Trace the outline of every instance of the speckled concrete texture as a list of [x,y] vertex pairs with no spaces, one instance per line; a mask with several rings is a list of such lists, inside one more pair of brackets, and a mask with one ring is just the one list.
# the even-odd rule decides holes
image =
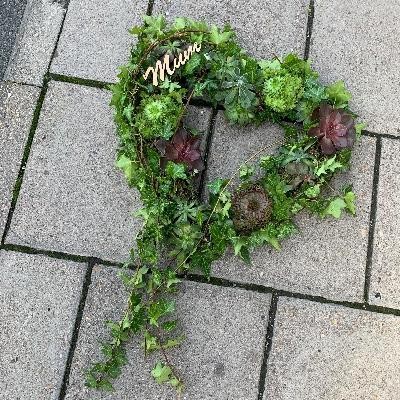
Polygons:
[[388,133],[396,135],[400,135],[400,106],[398,100],[400,92],[398,66],[400,62],[400,53],[398,42],[400,23],[398,16],[400,12],[400,3],[396,1],[374,0],[367,0],[360,2],[356,0],[343,1],[339,0],[315,0],[315,14],[311,42],[310,57],[314,66],[321,74],[322,79],[327,82],[343,79],[353,95],[351,106],[353,111],[360,115],[368,124],[368,129],[381,134]]
[[25,12],[11,58],[8,65],[4,78],[6,80],[41,86],[43,82],[43,78],[48,69],[52,54],[57,41],[65,11],[60,2],[48,0],[29,0],[27,4]]
[[24,85],[0,82],[0,141],[1,145],[0,150],[0,236],[2,236],[6,223],[11,203],[13,192],[21,162],[25,144],[28,138],[34,112],[40,89]]
[[[186,390],[181,400],[194,400],[257,399],[258,382],[262,360],[270,300],[270,296],[240,289],[222,288],[205,284],[186,282],[180,289],[176,300],[177,315],[180,322],[179,328],[186,338],[180,347],[172,351],[170,356],[186,384]],[[157,359],[151,355],[145,360],[137,339],[128,348],[129,365],[124,368],[122,377],[115,383],[115,391],[112,395],[88,390],[83,384],[84,371],[92,361],[98,360],[100,356],[98,339],[104,340],[109,336],[103,322],[108,319],[117,320],[123,312],[126,296],[114,270],[95,266],[82,320],[80,334],[72,365],[71,375],[66,397],[69,400],[81,399],[146,400],[156,398],[162,400],[172,399],[177,396],[166,387],[155,384],[149,373]]]
[[146,14],[148,0],[138,0],[134,1],[126,0],[105,1],[101,0],[71,0],[56,54],[51,67],[51,72],[76,77],[108,82],[113,82],[117,80],[118,67],[126,63],[130,47],[134,45],[136,38],[127,32],[131,27],[141,23],[142,16]]
[[387,307],[400,308],[400,252],[399,247],[400,227],[399,225],[400,217],[399,194],[400,196],[399,181],[400,167],[399,163],[400,145],[398,140],[383,139],[382,146],[379,180],[379,184],[377,196],[377,211],[374,240],[369,299],[370,303]]
[[18,253],[0,250],[0,362],[0,398],[7,399],[54,400],[58,399],[67,358],[86,269],[84,265],[69,261],[53,259],[44,256]]
[[247,52],[260,58],[270,58],[275,54],[279,55],[290,52],[294,52],[302,56],[304,52],[308,11],[308,0],[287,1],[283,0],[245,1],[233,1],[225,0],[217,2],[213,0],[197,1],[177,0],[156,0],[154,4],[153,15],[161,14],[166,16],[170,20],[176,17],[183,16],[216,24],[222,26],[228,23],[234,27],[240,42]]
[[97,257],[113,261],[124,261],[134,240],[135,234],[142,224],[133,218],[132,213],[140,207],[137,192],[128,189],[123,176],[114,165],[117,147],[117,140],[109,103],[110,95],[108,91],[65,83],[55,82],[50,84],[40,117],[20,194],[7,240],[7,243],[26,245],[43,249]]
[[400,369],[400,347],[398,341],[400,333],[400,317],[379,314],[332,305],[314,303],[307,300],[280,298],[278,304],[272,348],[267,367],[266,387],[264,400],[368,400],[366,399],[393,400],[400,398],[400,383],[398,376]]

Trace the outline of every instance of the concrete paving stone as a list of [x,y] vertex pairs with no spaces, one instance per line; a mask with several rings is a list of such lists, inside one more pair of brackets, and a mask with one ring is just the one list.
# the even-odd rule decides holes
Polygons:
[[278,306],[271,352],[268,360],[264,400],[270,399],[277,400],[396,400],[400,398],[400,347],[398,342],[400,333],[400,317],[374,313],[332,305],[316,303],[305,300],[280,298],[278,302]]
[[82,255],[98,257],[113,261],[125,261],[141,223],[133,218],[132,213],[140,207],[137,192],[128,188],[122,173],[115,166],[115,158],[118,145],[111,109],[109,106],[110,92],[103,90],[59,82],[51,82],[49,87],[40,116],[15,213],[6,242],[11,243]]
[[65,11],[59,1],[45,0],[29,0],[26,7],[25,12],[11,58],[5,74],[4,79],[24,83],[38,85],[42,85],[43,77],[47,71],[54,48],[56,44],[59,32]]
[[8,64],[9,58],[13,49],[14,43],[18,32],[19,26],[23,16],[27,0],[0,0],[0,20],[3,22],[0,26],[0,43],[2,44],[0,54],[0,80],[2,80],[4,75],[5,70]]
[[0,399],[54,400],[58,399],[78,308],[86,268],[84,264],[50,258],[40,255],[32,255],[12,252],[0,251],[0,383]]
[[[181,285],[177,297],[177,313],[182,331],[186,337],[184,343],[178,348],[171,351],[170,358],[185,381],[186,391],[181,400],[246,400],[257,399],[258,383],[262,360],[270,300],[270,296],[248,291],[187,282]],[[103,322],[108,319],[118,320],[125,307],[126,295],[113,269],[95,266],[82,320],[78,341],[73,360],[66,400],[91,399],[134,400],[169,400],[176,397],[168,387],[155,384],[149,374],[158,358],[155,354],[145,357],[137,339],[128,345],[128,365],[124,367],[122,376],[115,382],[115,392],[111,394],[95,392],[84,387],[84,372],[90,363],[101,359],[98,340],[103,341],[110,338]]]
[[128,33],[128,29],[141,23],[142,16],[146,14],[148,2],[147,0],[116,0],[112,1],[94,0],[70,0],[68,11],[58,46],[56,55],[52,63],[51,72],[71,76],[108,82],[115,82],[119,66],[125,64],[129,56],[129,49],[135,42],[136,38]]
[[400,233],[399,220],[400,222],[400,212],[399,201],[400,191],[398,180],[400,173],[399,157],[400,151],[400,144],[398,140],[383,139],[382,146],[377,203],[377,209],[373,251],[372,264],[372,272],[369,297],[369,302],[373,304],[389,307],[400,308],[400,252],[398,244]]
[[206,0],[207,1],[167,0],[156,0],[153,9],[153,15],[163,14],[171,20],[177,17],[183,16],[216,24],[222,27],[228,22],[237,33],[239,41],[250,54],[262,58],[269,58],[276,54],[280,55],[290,52],[294,52],[302,56],[304,52],[309,0],[299,0],[293,1],[277,0],[273,1],[269,0],[260,2],[255,0],[243,2]]
[[[52,82],[49,87],[35,135],[27,168],[11,227],[6,242],[50,250],[97,257],[108,260],[123,262],[129,254],[129,250],[134,244],[134,239],[141,226],[141,221],[133,217],[132,213],[141,207],[137,191],[128,188],[122,173],[113,166],[118,145],[112,117],[112,109],[108,106],[110,95],[108,91],[66,83]],[[190,106],[187,121],[200,130],[205,132],[211,111],[204,108]]]
[[321,73],[322,79],[326,82],[332,82],[340,79],[344,80],[353,94],[352,109],[362,117],[368,124],[368,130],[381,133],[400,134],[400,106],[398,100],[400,93],[398,66],[400,62],[400,50],[398,43],[400,3],[396,1],[374,0],[367,0],[360,2],[356,0],[343,1],[339,0],[315,0],[315,14],[311,42],[310,58],[313,62],[313,66]]
[[5,226],[12,198],[12,194],[21,162],[24,148],[30,129],[33,115],[40,89],[29,86],[2,82],[0,84],[0,143],[2,143],[0,151],[0,235],[1,238]]
[[[266,246],[252,252],[251,257],[254,265],[247,266],[230,251],[221,259],[214,263],[212,275],[241,282],[259,284],[284,290],[321,296],[332,299],[351,301],[362,301],[364,284],[370,209],[375,151],[375,138],[364,137],[354,150],[352,168],[332,184],[339,189],[343,184],[352,183],[357,197],[357,217],[346,215],[338,220],[332,218],[320,219],[303,212],[295,219],[300,232],[284,241],[280,252]],[[283,140],[283,134],[276,127],[266,124],[259,127],[241,128],[228,125],[222,117],[218,116],[208,166],[208,181],[218,177],[229,178],[232,171],[241,163],[266,145],[271,144],[264,154],[270,154]]]

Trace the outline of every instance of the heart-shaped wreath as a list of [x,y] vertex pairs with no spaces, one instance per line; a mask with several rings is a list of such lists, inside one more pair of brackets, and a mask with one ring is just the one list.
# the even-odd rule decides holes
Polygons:
[[[130,30],[139,38],[127,65],[121,68],[118,83],[112,87],[112,101],[120,142],[117,164],[124,172],[128,183],[139,191],[143,207],[138,213],[145,223],[136,240],[136,247],[120,275],[130,292],[126,310],[120,322],[108,322],[113,339],[101,347],[105,360],[94,365],[87,373],[87,386],[112,390],[111,380],[117,377],[126,361],[124,346],[132,335],[142,334],[144,352],[159,351],[164,360],[157,363],[151,373],[157,382],[170,384],[181,393],[184,382],[169,360],[167,349],[181,344],[182,336],[177,334],[177,321],[173,318],[174,302],[171,298],[186,271],[200,270],[209,278],[213,261],[223,256],[229,246],[245,261],[250,262],[250,250],[257,246],[268,244],[279,250],[282,240],[297,231],[293,219],[296,214],[305,209],[321,217],[329,215],[338,218],[343,210],[355,214],[354,194],[349,186],[330,196],[326,192],[333,189],[327,184],[333,176],[349,166],[352,148],[364,125],[355,123],[355,115],[347,108],[351,95],[341,81],[328,86],[322,85],[309,63],[291,53],[282,59],[257,60],[246,54],[236,41],[234,31],[227,25],[223,29],[181,17],[168,25],[163,17],[146,16],[143,25]],[[202,202],[198,193],[204,164],[199,132],[184,123],[185,111],[194,97],[224,110],[227,120],[236,124],[259,124],[267,120],[279,124],[285,132],[284,143],[273,155],[266,155],[263,148],[251,157],[228,179],[217,179],[207,185],[209,201]],[[233,187],[235,174],[241,183]]]

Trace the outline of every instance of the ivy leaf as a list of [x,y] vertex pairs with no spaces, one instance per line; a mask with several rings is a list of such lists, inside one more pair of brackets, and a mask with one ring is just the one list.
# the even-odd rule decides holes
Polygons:
[[239,255],[247,264],[251,264],[250,254],[249,253],[248,242],[247,238],[243,237],[234,237],[232,239],[235,255]]
[[317,198],[320,193],[320,185],[318,184],[313,186],[312,186],[305,190],[304,194],[309,198]]
[[226,185],[227,181],[228,180],[226,180],[219,178],[207,184],[207,186],[209,190],[210,193],[214,195],[218,195]]
[[359,123],[355,124],[356,137],[359,138],[360,138],[361,135],[363,130],[367,127],[367,124],[365,123]]
[[161,299],[156,302],[151,304],[149,307],[148,313],[149,319],[149,323],[152,325],[158,326],[158,320],[162,317],[173,312],[175,309],[175,304],[173,301],[169,301],[165,299]]
[[174,339],[168,339],[165,343],[164,342],[162,346],[165,350],[166,349],[178,346],[182,343],[185,338],[184,336],[180,336]]
[[132,179],[134,170],[134,165],[132,161],[124,154],[123,154],[118,157],[118,158],[116,162],[116,166],[122,170],[128,182]]
[[328,206],[325,210],[324,212],[324,216],[329,215],[333,216],[335,218],[339,218],[341,215],[342,210],[346,208],[347,204],[346,203],[343,199],[339,197],[331,201]]
[[130,102],[123,110],[123,114],[129,123],[132,124],[133,118],[132,119],[132,114],[134,109],[132,104]]
[[177,320],[172,320],[174,321],[168,321],[162,324],[162,329],[169,332],[175,329],[177,325]]
[[334,106],[338,108],[342,108],[346,106],[351,98],[351,96],[350,92],[346,89],[343,81],[336,81],[338,82],[332,84],[326,88],[326,93],[328,97],[333,103]]
[[349,191],[344,195],[343,199],[346,204],[347,210],[353,215],[355,215],[356,211],[355,201],[356,197],[354,193],[355,192]]
[[239,176],[241,180],[245,181],[249,179],[253,176],[255,170],[254,166],[250,166],[250,165],[245,164],[241,166],[239,172]]
[[228,41],[231,37],[233,33],[234,32],[228,31],[220,31],[217,26],[213,25],[211,28],[209,38],[210,42],[218,46],[219,45]]
[[170,380],[170,376],[172,373],[171,368],[167,366],[160,362],[158,362],[151,372],[152,375],[158,384],[161,384],[169,381]]
[[330,158],[326,160],[316,169],[315,174],[319,177],[322,175],[326,174],[329,172],[333,172],[338,169],[343,167],[343,164],[337,161],[336,160],[336,154],[335,156]]
[[167,176],[175,180],[179,179],[183,179],[183,180],[187,179],[187,177],[185,167],[183,164],[178,164],[171,161],[170,160],[167,164],[165,171]]

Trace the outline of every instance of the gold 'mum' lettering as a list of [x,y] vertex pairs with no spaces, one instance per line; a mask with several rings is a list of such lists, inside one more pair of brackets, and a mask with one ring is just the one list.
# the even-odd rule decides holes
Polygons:
[[146,81],[151,72],[152,74],[152,82],[154,86],[158,86],[159,82],[158,80],[165,81],[165,72],[171,76],[174,72],[188,61],[195,52],[200,52],[201,48],[201,44],[197,44],[196,42],[192,45],[188,46],[187,50],[179,53],[179,56],[174,58],[173,63],[173,67],[171,70],[170,61],[170,57],[168,54],[164,56],[163,61],[159,60],[156,63],[155,67],[149,67],[143,76]]

